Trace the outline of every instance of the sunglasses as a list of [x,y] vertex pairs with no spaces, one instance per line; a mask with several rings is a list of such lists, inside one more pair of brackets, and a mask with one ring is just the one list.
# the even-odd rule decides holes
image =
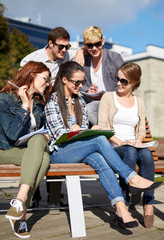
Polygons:
[[49,77],[45,76],[41,74],[37,74],[37,76],[39,76],[43,78],[44,78],[45,83],[48,83],[49,81]]
[[101,47],[102,45],[102,41],[100,41],[93,44],[91,43],[86,43],[87,48],[91,49],[95,46],[97,48]]
[[66,45],[58,44],[57,43],[52,41],[54,45],[55,44],[59,50],[62,50],[64,47],[67,51],[68,50],[71,48],[71,44]]
[[81,84],[84,85],[85,84],[86,80],[81,81],[79,80],[76,81],[71,79],[66,79],[71,82],[77,87]]
[[126,79],[122,78],[120,79],[117,75],[116,80],[117,83],[120,82],[122,86],[126,86],[131,82]]

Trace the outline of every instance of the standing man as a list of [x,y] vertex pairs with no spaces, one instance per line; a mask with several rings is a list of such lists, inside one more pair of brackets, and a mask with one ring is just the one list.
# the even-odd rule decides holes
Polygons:
[[[85,76],[86,84],[82,87],[81,91],[82,91],[90,95],[89,96],[85,94],[84,97],[87,103],[87,108],[89,120],[92,125],[97,125],[98,119],[98,113],[99,101],[101,98],[102,94],[98,94],[99,92],[104,91],[117,91],[117,86],[116,81],[117,71],[123,63],[123,59],[122,59],[121,55],[108,49],[103,49],[103,45],[105,44],[105,40],[103,36],[102,30],[98,27],[94,26],[89,26],[83,31],[83,35],[84,45],[89,54],[84,56],[85,60],[84,68],[85,72]],[[97,93],[98,96],[94,97],[91,95]]]
[[26,63],[31,60],[35,61],[42,62],[50,69],[52,77],[52,84],[54,83],[56,75],[61,64],[67,61],[74,60],[78,61],[80,64],[84,64],[83,61],[83,50],[82,48],[78,50],[68,50],[72,47],[71,46],[69,42],[70,40],[70,36],[68,32],[62,27],[57,27],[55,28],[49,32],[48,39],[48,45],[47,45],[43,48],[35,51],[23,58],[20,64],[21,67]]

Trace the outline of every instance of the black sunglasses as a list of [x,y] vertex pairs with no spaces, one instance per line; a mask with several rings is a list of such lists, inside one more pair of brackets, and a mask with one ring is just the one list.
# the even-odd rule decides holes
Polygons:
[[76,81],[71,79],[66,79],[71,82],[77,87],[81,84],[84,85],[85,84],[86,80],[81,81],[79,80]]
[[97,48],[101,47],[102,45],[102,41],[100,41],[93,44],[91,43],[86,43],[86,46],[90,49],[91,49],[95,46]]
[[55,44],[59,50],[62,50],[64,47],[67,51],[68,50],[71,48],[71,44],[66,45],[58,44],[57,43],[52,41],[54,45]]
[[122,78],[120,79],[117,75],[116,80],[117,83],[120,82],[122,86],[125,86],[129,84],[131,82],[126,79]]

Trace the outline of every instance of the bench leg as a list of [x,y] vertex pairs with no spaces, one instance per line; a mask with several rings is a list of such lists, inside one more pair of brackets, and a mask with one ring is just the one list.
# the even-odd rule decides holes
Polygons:
[[80,177],[78,176],[66,176],[66,182],[68,198],[69,210],[71,227],[72,235],[73,239],[75,237],[84,237],[86,236],[85,223],[83,208],[82,196],[81,192]]

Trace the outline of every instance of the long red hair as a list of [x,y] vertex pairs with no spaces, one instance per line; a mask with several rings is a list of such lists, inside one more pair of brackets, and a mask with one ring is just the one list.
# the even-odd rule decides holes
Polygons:
[[[31,84],[32,84],[37,74],[46,71],[50,72],[49,73],[49,86],[46,87],[45,91],[43,96],[42,96],[39,94],[35,94],[35,98],[42,104],[45,104],[49,99],[50,93],[52,88],[51,79],[51,73],[49,69],[45,64],[41,62],[29,61],[16,73],[12,81],[11,82],[19,87],[23,86],[24,85],[28,85],[29,88]],[[5,87],[1,90],[1,93],[4,92],[12,94],[13,93],[17,93],[18,91],[18,89],[12,85],[8,83],[7,83]]]

